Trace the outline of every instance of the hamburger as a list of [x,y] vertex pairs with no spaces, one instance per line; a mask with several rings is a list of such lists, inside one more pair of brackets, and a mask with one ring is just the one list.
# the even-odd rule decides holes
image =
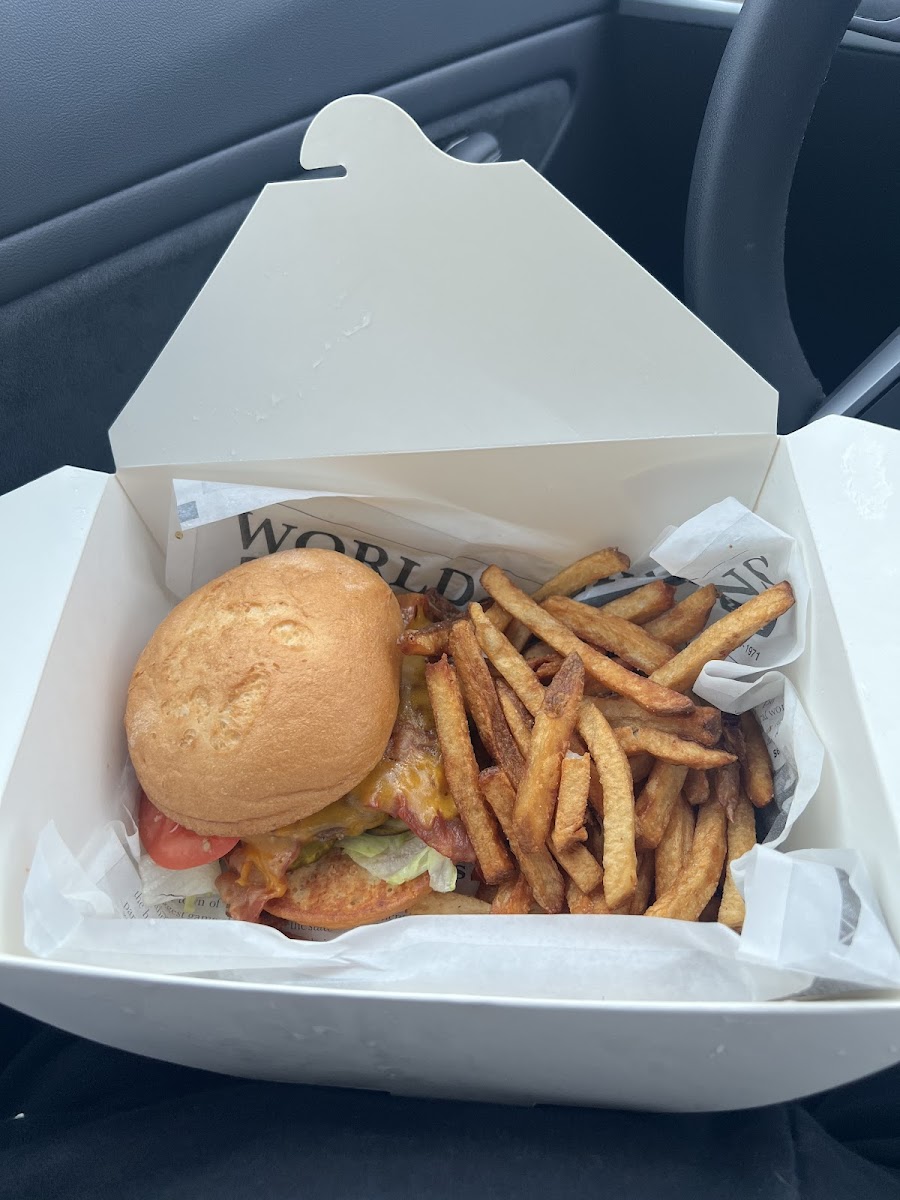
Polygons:
[[402,657],[397,643],[404,629],[428,623],[432,616],[426,596],[396,596],[373,569],[331,550],[296,549],[243,564],[205,585],[177,605],[159,626],[137,662],[128,690],[125,721],[129,752],[142,789],[137,822],[144,850],[161,867],[181,869],[222,861],[216,885],[231,918],[338,930],[379,921],[408,910],[434,890],[453,890],[459,865],[476,859],[446,784],[421,658]]

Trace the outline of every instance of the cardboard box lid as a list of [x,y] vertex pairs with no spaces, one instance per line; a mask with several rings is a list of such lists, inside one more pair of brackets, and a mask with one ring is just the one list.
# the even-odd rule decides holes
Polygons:
[[268,185],[180,326],[110,431],[119,468],[197,464],[229,466],[280,459],[693,434],[774,433],[778,398],[770,386],[526,163],[462,164],[438,151],[403,111],[380,97],[352,96],[332,103],[315,118],[304,140],[301,162],[306,169],[345,165],[346,176]]

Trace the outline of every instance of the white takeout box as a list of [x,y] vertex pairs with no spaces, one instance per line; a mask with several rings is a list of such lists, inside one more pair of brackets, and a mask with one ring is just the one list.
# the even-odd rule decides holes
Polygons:
[[35,960],[22,947],[22,890],[38,833],[51,818],[75,850],[114,813],[126,754],[121,722],[126,684],[139,651],[172,602],[161,581],[173,477],[428,498],[560,534],[583,551],[612,542],[642,552],[660,530],[731,494],[800,540],[812,582],[810,642],[789,672],[828,751],[823,784],[791,844],[858,849],[865,858],[895,936],[900,933],[900,754],[895,697],[900,665],[894,562],[900,529],[900,435],[885,429],[833,417],[783,439],[775,435],[776,398],[770,387],[526,164],[459,164],[433,148],[405,114],[380,98],[350,97],[329,106],[312,122],[301,155],[307,169],[343,164],[347,176],[268,186],[197,300],[112,430],[117,475],[62,469],[0,500],[7,537],[0,604],[0,1001],[66,1029],[135,1052],[238,1075],[385,1089],[396,1093],[690,1110],[761,1105],[835,1085],[900,1060],[900,997],[758,1004],[562,1002],[468,995],[464,978],[428,996],[240,983],[144,974]]

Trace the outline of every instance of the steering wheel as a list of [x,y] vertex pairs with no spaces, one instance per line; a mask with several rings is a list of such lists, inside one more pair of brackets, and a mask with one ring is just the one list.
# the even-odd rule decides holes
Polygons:
[[[780,392],[779,429],[786,433],[806,423],[826,398],[801,348],[790,314],[785,283],[784,250],[789,193],[799,152],[812,111],[834,55],[847,28],[900,41],[896,0],[776,0],[746,0],[726,47],[708,103],[696,153],[688,205],[685,239],[685,292],[688,306]],[[860,6],[869,16],[853,17]]]

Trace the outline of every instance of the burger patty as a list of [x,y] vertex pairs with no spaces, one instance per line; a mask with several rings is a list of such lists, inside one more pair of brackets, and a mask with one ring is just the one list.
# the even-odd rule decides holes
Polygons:
[[408,882],[395,886],[379,880],[338,849],[334,849],[314,864],[291,871],[286,878],[286,889],[280,897],[269,900],[265,906],[266,911],[276,917],[303,925],[331,930],[344,930],[361,925],[377,923],[402,913],[431,891],[428,875],[424,874]]

